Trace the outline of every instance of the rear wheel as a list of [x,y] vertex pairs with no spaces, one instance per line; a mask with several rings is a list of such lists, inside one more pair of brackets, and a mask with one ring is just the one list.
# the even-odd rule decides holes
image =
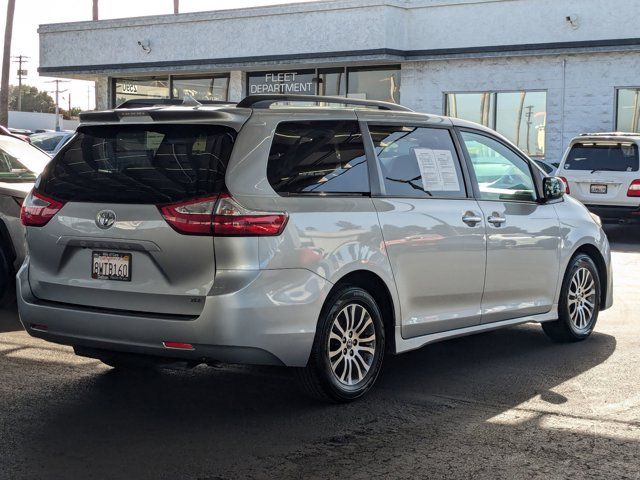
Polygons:
[[319,319],[315,340],[307,367],[297,370],[297,377],[304,391],[313,397],[336,402],[347,402],[359,398],[372,388],[381,369],[385,346],[385,334],[380,309],[371,295],[360,287],[346,286],[341,288],[328,299]]
[[11,302],[15,297],[14,293],[15,289],[15,281],[12,267],[8,258],[4,250],[0,247],[0,307],[3,307]]
[[559,317],[557,321],[541,323],[543,330],[554,342],[572,342],[584,340],[591,334],[597,321],[600,306],[601,290],[600,280],[597,268],[592,259],[587,254],[578,254],[573,258],[568,267],[564,278],[558,308]]

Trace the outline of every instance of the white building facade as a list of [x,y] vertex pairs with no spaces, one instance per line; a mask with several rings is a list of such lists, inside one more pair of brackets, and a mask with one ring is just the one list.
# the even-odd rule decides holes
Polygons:
[[533,156],[557,163],[571,137],[584,132],[640,129],[640,37],[636,31],[636,19],[640,18],[640,2],[633,0],[387,0],[379,1],[339,0],[245,9],[46,25],[40,27],[40,74],[51,76],[95,80],[98,108],[109,108],[134,98],[180,98],[188,95],[203,100],[238,100],[252,93],[285,93],[341,95],[398,102],[419,111],[458,116],[493,127]]

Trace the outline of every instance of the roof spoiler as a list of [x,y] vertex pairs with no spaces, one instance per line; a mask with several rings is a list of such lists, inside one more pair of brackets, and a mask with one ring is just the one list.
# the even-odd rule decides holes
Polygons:
[[187,96],[183,99],[162,99],[144,98],[127,100],[115,108],[120,109],[127,109],[144,108],[158,106],[182,106],[195,107],[205,105],[233,105],[235,102],[215,100],[197,100],[191,96]]
[[365,100],[342,97],[332,96],[298,95],[274,94],[267,94],[263,95],[254,95],[248,96],[238,103],[236,107],[243,108],[269,108],[272,104],[280,102],[315,103],[325,103],[350,106],[375,107],[381,110],[410,112],[414,111],[407,107],[397,104],[383,101]]

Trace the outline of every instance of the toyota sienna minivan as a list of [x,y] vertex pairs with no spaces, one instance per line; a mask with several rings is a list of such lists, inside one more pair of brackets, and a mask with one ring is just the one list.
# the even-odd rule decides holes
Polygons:
[[332,401],[349,401],[364,395],[376,381],[385,355],[403,353],[433,342],[527,322],[538,322],[554,342],[582,341],[592,333],[599,312],[613,304],[609,244],[596,218],[579,202],[565,195],[562,180],[548,176],[508,140],[485,127],[457,119],[415,113],[396,104],[340,98],[267,95],[248,97],[237,104],[126,104],[115,110],[83,113],[78,131],[41,174],[21,211],[30,252],[16,278],[21,322],[31,335],[73,347],[78,355],[96,358],[115,368],[146,365],[191,366],[218,362],[290,366],[308,393]]

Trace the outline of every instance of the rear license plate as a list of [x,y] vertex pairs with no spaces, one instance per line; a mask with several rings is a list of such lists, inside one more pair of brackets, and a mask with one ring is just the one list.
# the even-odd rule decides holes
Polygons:
[[132,255],[129,253],[107,252],[101,251],[92,251],[92,257],[91,276],[93,279],[104,280],[127,281],[131,281],[131,259]]
[[607,185],[605,184],[591,184],[590,187],[590,193],[595,194],[606,194],[607,192]]

